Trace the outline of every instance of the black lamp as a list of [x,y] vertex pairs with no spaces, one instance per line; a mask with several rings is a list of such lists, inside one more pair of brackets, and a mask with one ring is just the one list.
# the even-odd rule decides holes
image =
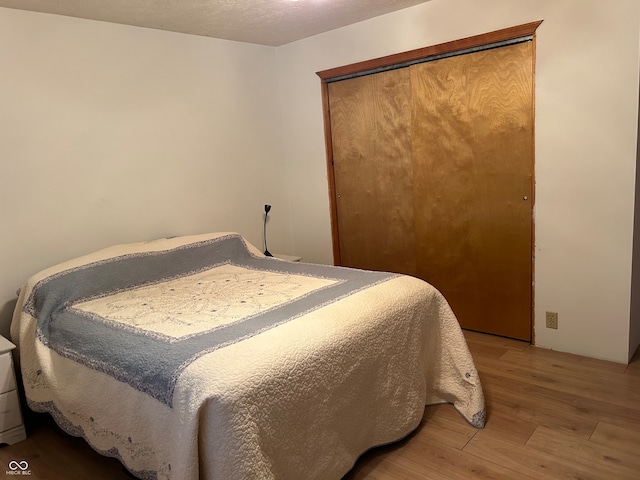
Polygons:
[[271,205],[265,204],[264,209],[265,210],[264,219],[263,231],[264,237],[264,245],[265,249],[264,254],[267,256],[272,257],[273,255],[268,251],[267,244],[267,227],[266,229],[267,224],[268,214],[271,209]]

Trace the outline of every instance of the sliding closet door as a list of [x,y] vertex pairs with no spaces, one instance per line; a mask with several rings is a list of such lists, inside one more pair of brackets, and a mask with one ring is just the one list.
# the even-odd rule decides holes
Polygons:
[[416,264],[414,222],[414,182],[411,155],[411,77],[408,69],[401,69],[329,84],[329,104],[331,123],[335,193],[341,265],[351,267],[414,274]]
[[340,265],[411,274],[430,282],[444,294],[464,328],[526,340],[531,340],[532,282],[533,42],[527,42],[463,54],[327,84],[327,98],[332,152],[330,170],[334,183],[335,235],[338,239]]
[[417,275],[435,285],[450,302],[463,327],[530,341],[532,300],[532,204],[533,126],[532,42],[517,44],[411,66],[411,80],[413,93],[412,141],[415,193],[415,212]]

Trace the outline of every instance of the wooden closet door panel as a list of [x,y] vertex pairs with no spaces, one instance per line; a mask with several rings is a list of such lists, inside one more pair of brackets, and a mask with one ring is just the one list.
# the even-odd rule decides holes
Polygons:
[[412,66],[413,112],[412,154],[414,165],[417,275],[437,287],[449,301],[461,324],[465,328],[527,340],[531,339],[532,249],[533,79],[531,41]]
[[409,274],[415,274],[415,244],[413,191],[414,187],[411,156],[411,96],[410,73],[407,68],[332,83],[328,85],[338,230],[341,265],[359,268],[390,271]]

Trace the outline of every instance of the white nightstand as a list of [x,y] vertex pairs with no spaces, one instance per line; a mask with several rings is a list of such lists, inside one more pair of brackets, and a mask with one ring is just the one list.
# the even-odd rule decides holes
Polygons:
[[273,257],[283,260],[294,262],[300,262],[303,258],[299,256],[294,256],[282,254],[276,254],[278,253],[272,255],[275,256]]
[[12,444],[26,439],[26,433],[23,421],[17,387],[11,350],[15,349],[15,345],[5,338],[0,335],[0,444]]

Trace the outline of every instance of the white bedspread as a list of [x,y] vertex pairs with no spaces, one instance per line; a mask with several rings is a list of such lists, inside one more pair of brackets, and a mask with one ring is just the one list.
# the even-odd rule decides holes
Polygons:
[[221,262],[187,275],[95,295],[60,306],[115,331],[135,334],[169,348],[233,326],[283,306],[295,312],[290,319],[260,327],[257,331],[226,338],[180,364],[171,377],[167,389],[158,390],[143,377],[130,379],[124,367],[107,365],[106,359],[123,347],[162,370],[164,357],[156,351],[147,353],[102,336],[90,342],[98,360],[64,345],[52,346],[60,322],[54,319],[46,328],[39,324],[33,308],[33,290],[68,271],[82,271],[85,266],[142,253],[172,251],[193,244],[229,237],[228,233],[175,238],[114,247],[53,267],[31,277],[21,290],[11,329],[18,351],[27,400],[33,410],[51,413],[61,427],[71,434],[84,437],[96,451],[118,458],[139,478],[176,479],[338,479],[350,469],[359,455],[371,447],[401,439],[419,425],[425,405],[450,402],[471,425],[484,427],[485,411],[481,383],[457,321],[443,296],[429,284],[409,276],[389,275],[339,298],[295,311],[295,307],[345,281],[340,275],[306,275],[302,264],[295,272],[278,268],[288,262],[264,258],[258,250],[247,244],[250,257],[273,267],[255,267],[233,262]]

